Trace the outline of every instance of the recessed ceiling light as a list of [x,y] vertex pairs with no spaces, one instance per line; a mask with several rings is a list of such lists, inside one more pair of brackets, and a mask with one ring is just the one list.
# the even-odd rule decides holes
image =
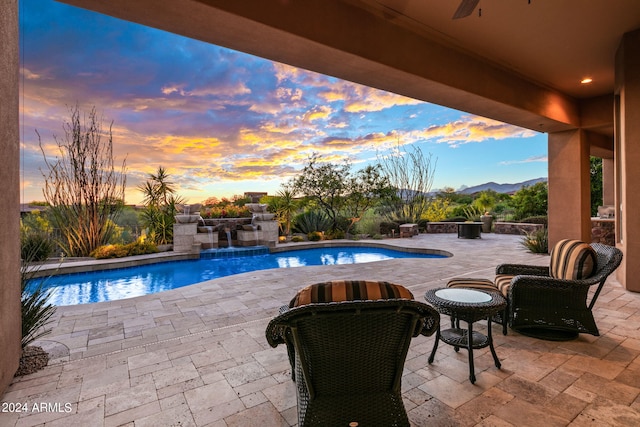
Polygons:
[[593,79],[589,77],[587,77],[583,78],[580,82],[582,84],[587,84],[592,83]]

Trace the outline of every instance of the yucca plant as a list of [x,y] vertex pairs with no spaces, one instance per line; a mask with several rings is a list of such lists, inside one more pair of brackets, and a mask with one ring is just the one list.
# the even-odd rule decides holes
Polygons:
[[531,233],[527,233],[521,242],[527,249],[533,253],[544,254],[548,254],[548,233],[546,228],[537,230]]
[[483,213],[483,211],[479,208],[478,207],[473,205],[470,205],[463,208],[464,216],[466,219],[466,221],[479,221],[480,217]]

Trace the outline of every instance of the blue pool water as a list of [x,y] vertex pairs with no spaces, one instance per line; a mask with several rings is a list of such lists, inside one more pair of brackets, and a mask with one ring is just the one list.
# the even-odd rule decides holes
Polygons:
[[395,258],[440,258],[444,256],[395,251],[389,249],[366,247],[333,247],[295,250],[271,254],[265,253],[255,255],[260,251],[251,251],[252,255],[242,256],[245,252],[223,251],[204,252],[199,260],[173,261],[128,268],[52,276],[44,281],[44,286],[54,288],[50,301],[55,305],[72,305],[116,300],[169,290],[213,279],[241,273],[274,268],[290,268],[304,266],[350,264],[372,262]]

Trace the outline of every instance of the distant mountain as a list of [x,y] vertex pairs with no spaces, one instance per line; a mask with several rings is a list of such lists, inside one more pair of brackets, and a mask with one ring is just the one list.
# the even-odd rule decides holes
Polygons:
[[494,182],[490,182],[470,187],[464,187],[457,191],[460,194],[472,194],[483,191],[488,190],[493,190],[499,193],[513,193],[519,190],[524,186],[528,186],[533,185],[539,182],[547,182],[547,178],[537,178],[526,181],[518,183],[510,184],[499,184]]

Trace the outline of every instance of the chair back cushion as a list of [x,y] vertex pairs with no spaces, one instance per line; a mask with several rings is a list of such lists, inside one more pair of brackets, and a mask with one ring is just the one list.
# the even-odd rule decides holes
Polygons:
[[596,254],[592,247],[587,243],[576,240],[565,239],[558,242],[551,251],[550,270],[550,276],[557,279],[572,280],[578,280],[585,279],[592,275],[596,269]]
[[407,299],[414,299],[413,294],[403,286],[383,281],[329,281],[308,286],[300,290],[290,302],[289,307],[295,307],[313,303],[323,303],[362,300]]
[[512,279],[516,276],[515,275],[509,274],[498,274],[495,278],[495,285],[497,288],[505,298],[508,298],[508,294]]

